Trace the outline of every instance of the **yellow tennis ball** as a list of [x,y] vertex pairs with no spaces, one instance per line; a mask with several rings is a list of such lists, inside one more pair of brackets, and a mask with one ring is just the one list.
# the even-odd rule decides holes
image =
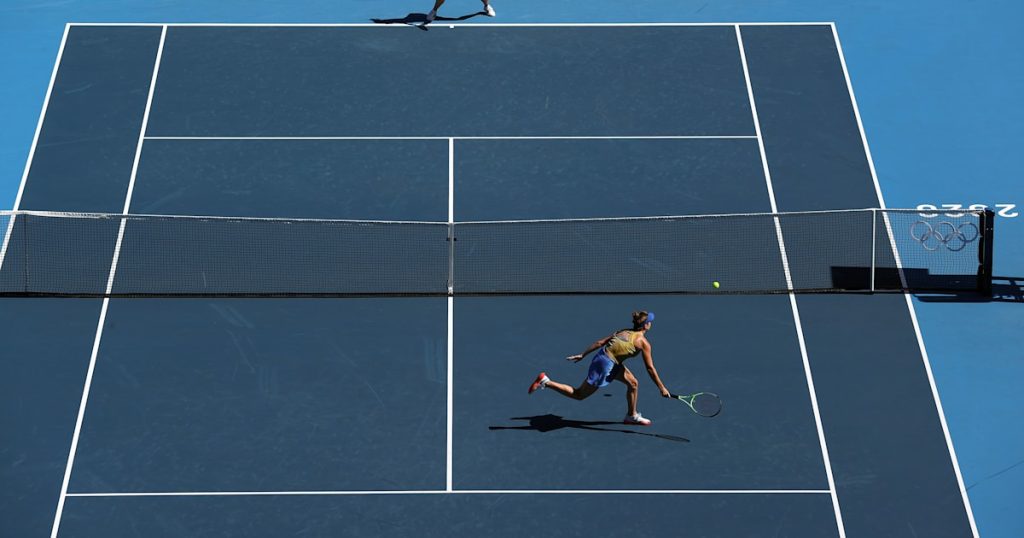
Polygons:
[[720,288],[720,284],[718,281],[714,281],[712,285],[716,289]]

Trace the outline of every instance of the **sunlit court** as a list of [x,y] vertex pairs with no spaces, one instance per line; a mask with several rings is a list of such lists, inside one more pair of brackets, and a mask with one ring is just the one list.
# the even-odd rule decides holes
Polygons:
[[[968,299],[993,297],[993,259],[1001,249],[999,208],[887,207],[881,194],[836,23],[506,24],[499,18],[457,19],[453,10],[361,24],[68,23],[16,205],[0,214],[0,324],[8,424],[53,429],[45,446],[25,436],[3,441],[11,485],[42,492],[0,526],[24,537],[43,530],[53,537],[186,536],[786,536],[790,537],[977,536],[976,526],[912,303],[913,293]],[[52,455],[53,464],[24,468],[11,455],[33,449]]]

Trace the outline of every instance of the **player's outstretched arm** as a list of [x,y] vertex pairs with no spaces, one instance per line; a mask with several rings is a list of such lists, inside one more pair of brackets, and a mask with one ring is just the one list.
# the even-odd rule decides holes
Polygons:
[[650,344],[646,339],[642,339],[638,344],[642,351],[643,359],[646,369],[651,379],[658,388],[663,397],[670,397],[670,394],[668,390],[662,382],[654,365],[652,351]]
[[579,354],[567,356],[567,360],[574,362],[578,362],[584,358],[588,354],[605,345],[614,335],[608,337],[597,340],[587,347],[585,351]]

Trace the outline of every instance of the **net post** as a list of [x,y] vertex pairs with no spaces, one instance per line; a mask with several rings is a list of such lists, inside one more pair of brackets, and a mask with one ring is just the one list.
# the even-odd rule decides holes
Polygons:
[[449,244],[448,267],[447,292],[448,296],[454,296],[454,267],[455,245],[455,223],[450,221],[448,224],[448,233],[447,240]]
[[992,296],[993,266],[993,246],[995,213],[992,209],[987,209],[980,215],[981,241],[978,251],[979,260],[977,288],[980,295],[987,297]]
[[870,278],[870,292],[874,293],[875,291],[876,268],[877,262],[876,260],[877,254],[876,242],[877,238],[877,219],[878,209],[876,208],[871,209],[872,217],[871,242],[871,255]]

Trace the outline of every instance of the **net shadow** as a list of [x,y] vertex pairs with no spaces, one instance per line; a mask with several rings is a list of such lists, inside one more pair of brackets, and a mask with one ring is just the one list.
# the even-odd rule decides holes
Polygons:
[[976,292],[969,291],[948,293],[940,293],[936,292],[923,294],[914,294],[919,301],[927,303],[987,303],[994,302],[1017,303],[1024,303],[1024,277],[1016,277],[994,276],[991,296],[980,295]]
[[[875,273],[874,292],[891,292],[908,291],[913,292],[944,291],[952,293],[973,293],[977,298],[978,282],[978,274],[933,274],[929,269],[905,268],[901,271],[894,268],[876,268]],[[871,267],[831,267],[832,287],[841,290],[871,292]]]

